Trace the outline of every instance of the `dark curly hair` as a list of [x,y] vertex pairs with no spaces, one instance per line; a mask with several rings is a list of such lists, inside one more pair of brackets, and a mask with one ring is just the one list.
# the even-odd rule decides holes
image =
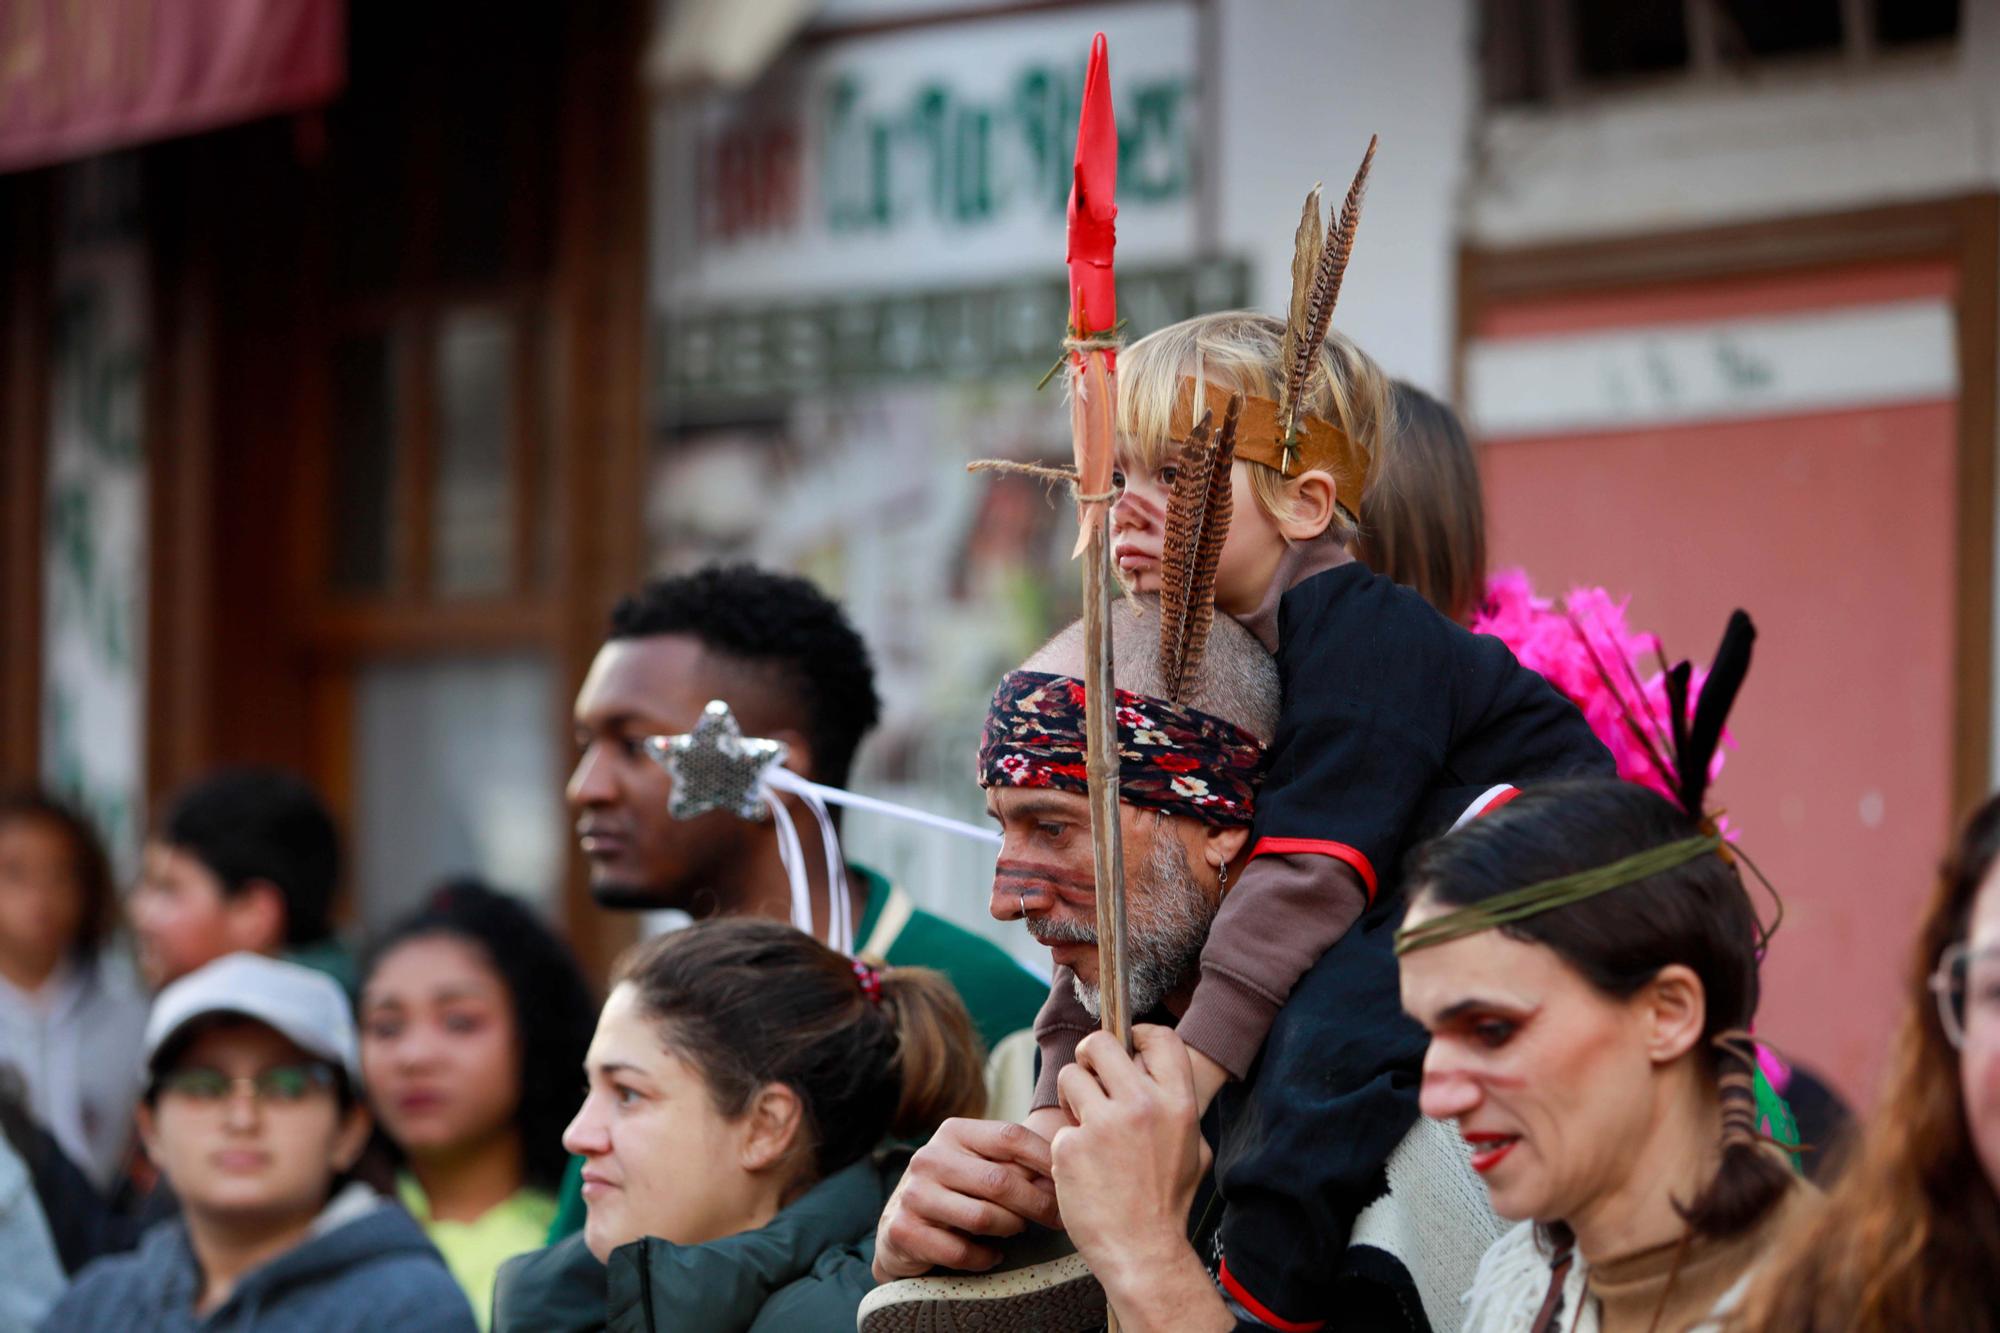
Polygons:
[[96,829],[81,812],[42,789],[30,789],[0,797],[0,825],[20,821],[40,821],[56,827],[70,845],[73,872],[82,901],[77,932],[71,952],[79,962],[95,958],[115,927],[117,907],[116,887],[108,856]]
[[880,704],[867,648],[839,605],[804,578],[763,570],[749,564],[710,565],[687,575],[656,579],[619,602],[610,617],[610,640],[677,634],[693,636],[714,653],[757,670],[799,710],[812,750],[814,781],[845,786],[858,745],[880,718]]
[[217,877],[226,896],[235,897],[254,881],[266,881],[278,888],[285,905],[285,944],[295,948],[318,943],[332,933],[331,916],[340,870],[340,840],[334,821],[314,790],[299,777],[276,768],[245,767],[222,769],[181,789],[170,802],[156,832],[161,841],[194,857]]
[[569,1157],[560,1140],[581,1099],[578,1076],[595,1027],[598,1007],[573,953],[522,900],[467,877],[443,883],[417,910],[392,925],[368,950],[361,969],[362,991],[384,958],[401,945],[416,939],[444,936],[465,941],[480,950],[502,982],[512,1005],[520,1066],[520,1101],[513,1116],[523,1150],[522,1173],[527,1184],[553,1193],[559,1186]]

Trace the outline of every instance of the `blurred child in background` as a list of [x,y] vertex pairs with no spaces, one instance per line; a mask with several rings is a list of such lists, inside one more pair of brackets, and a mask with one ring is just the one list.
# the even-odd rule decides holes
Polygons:
[[25,1083],[28,1110],[99,1189],[111,1186],[127,1154],[141,1077],[140,1054],[148,1000],[109,939],[116,907],[112,873],[97,834],[79,814],[43,792],[28,792],[0,800],[0,1063],[16,1067]]

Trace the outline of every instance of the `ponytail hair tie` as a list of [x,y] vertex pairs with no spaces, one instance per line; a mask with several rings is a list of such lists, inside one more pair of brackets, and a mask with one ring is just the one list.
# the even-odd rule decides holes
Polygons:
[[869,962],[858,959],[851,964],[860,990],[872,1005],[880,1006],[882,1000],[881,981],[881,969]]

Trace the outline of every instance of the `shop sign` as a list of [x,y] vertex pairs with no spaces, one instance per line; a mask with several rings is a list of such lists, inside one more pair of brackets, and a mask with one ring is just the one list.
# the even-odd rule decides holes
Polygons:
[[982,281],[1060,265],[1085,60],[1093,31],[1103,26],[1111,44],[1120,146],[1120,258],[1124,263],[1176,258],[1200,249],[1194,223],[1201,131],[1195,14],[1186,2],[1124,6],[1101,14],[1041,14],[978,20],[829,43],[791,58],[749,93],[663,107],[658,125],[656,273],[661,304],[701,305],[838,288],[934,287],[943,281]]

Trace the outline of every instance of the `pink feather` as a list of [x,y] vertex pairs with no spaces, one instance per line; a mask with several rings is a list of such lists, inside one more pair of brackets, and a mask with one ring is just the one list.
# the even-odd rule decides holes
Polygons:
[[[1660,655],[1658,637],[1630,629],[1625,622],[1629,599],[1615,599],[1601,587],[1572,588],[1561,609],[1548,599],[1537,596],[1525,571],[1509,568],[1489,578],[1486,600],[1470,628],[1500,638],[1523,664],[1538,672],[1579,708],[1588,724],[1614,756],[1620,777],[1671,796],[1668,785],[1625,719],[1628,708],[1654,736],[1654,749],[1670,760],[1672,746],[1666,734],[1670,712],[1663,672],[1645,669]],[[1687,707],[1690,721],[1708,670],[1698,666],[1692,673]],[[1725,746],[1734,748],[1734,738],[1726,731],[1711,763],[1711,779],[1721,774]],[[1641,697],[1633,699],[1629,681],[1635,677],[1641,682]],[[1623,703],[1604,678],[1605,673],[1625,696]],[[1591,656],[1592,647],[1606,670],[1601,674]],[[1621,660],[1633,669],[1628,677]]]

